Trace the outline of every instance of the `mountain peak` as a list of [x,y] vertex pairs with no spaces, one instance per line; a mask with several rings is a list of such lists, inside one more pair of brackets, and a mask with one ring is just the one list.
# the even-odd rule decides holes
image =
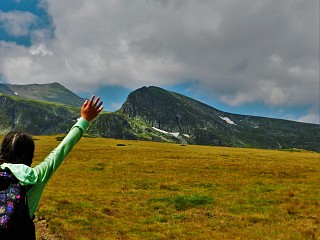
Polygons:
[[235,114],[224,112],[207,105],[189,97],[157,87],[151,86],[140,88],[129,94],[128,98],[121,108],[122,113],[132,119],[137,119],[146,123],[158,131],[171,133],[177,136],[188,136],[187,142],[205,145],[233,146],[242,147],[281,148],[290,148],[293,146],[306,149],[319,149],[318,145],[319,137],[312,132],[319,126],[283,120]]
[[177,93],[171,92],[155,86],[151,86],[149,87],[142,87],[131,93],[129,95],[126,101],[121,108],[122,112],[132,118],[140,118],[144,120],[153,127],[171,132],[175,131],[178,132],[183,132],[187,134],[191,131],[196,122],[202,117],[206,118],[212,115],[217,115],[220,111],[193,99]]
[[83,103],[83,99],[72,92],[59,83],[53,82],[54,83],[38,84],[34,83],[34,84],[21,85],[15,84],[0,84],[0,93],[9,94],[7,95],[17,96],[30,99],[43,101],[50,102],[55,102],[69,105],[74,106],[81,106]]

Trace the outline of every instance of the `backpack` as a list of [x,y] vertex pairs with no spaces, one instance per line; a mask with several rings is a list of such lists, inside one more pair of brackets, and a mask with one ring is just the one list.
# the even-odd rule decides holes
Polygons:
[[6,169],[2,170],[0,168],[0,239],[16,239],[19,235],[23,234],[24,229],[30,221],[29,212],[28,208],[25,188],[21,185],[19,181],[11,172],[7,167]]

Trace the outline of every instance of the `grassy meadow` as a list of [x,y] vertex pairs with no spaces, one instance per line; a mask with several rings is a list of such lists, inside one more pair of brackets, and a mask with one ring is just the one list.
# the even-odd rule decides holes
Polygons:
[[[83,137],[49,182],[43,196],[37,215],[38,219],[46,219],[50,230],[57,236],[65,240],[104,239],[320,239],[320,153],[294,150],[290,151],[282,151],[201,146],[94,138]],[[56,136],[38,136],[36,140],[35,164],[43,159],[59,142]]]

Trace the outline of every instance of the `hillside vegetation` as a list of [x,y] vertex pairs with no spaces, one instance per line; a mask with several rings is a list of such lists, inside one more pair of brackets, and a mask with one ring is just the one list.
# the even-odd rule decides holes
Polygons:
[[66,133],[79,116],[79,108],[57,103],[51,103],[35,100],[2,94],[0,94],[0,134],[5,134],[13,130],[25,131],[30,134],[39,134],[48,135],[54,133]]
[[[319,153],[296,150],[281,151],[202,146],[95,138],[83,137],[50,181],[44,193],[37,217],[46,220],[50,229],[56,236],[66,240],[103,239],[320,239],[320,157]],[[36,140],[35,162],[42,160],[60,141],[62,136],[38,136]]]
[[[92,124],[87,133],[97,137],[114,138],[132,140],[140,140],[186,144],[237,147],[272,149],[292,149],[296,148],[320,152],[320,125],[254,116],[234,114],[221,111],[189,97],[156,87],[142,87],[132,92],[119,110],[112,112],[103,112]],[[80,108],[78,107],[84,100],[56,82],[51,84],[13,85],[0,84],[0,134],[5,134],[13,130],[21,130],[36,135],[46,135],[66,133],[71,125],[78,117]]]
[[234,114],[221,111],[196,100],[180,94],[172,92],[156,87],[142,87],[129,94],[128,98],[121,108],[122,113],[132,119],[138,119],[156,128],[180,135],[175,139],[192,144],[222,146],[247,147],[273,149],[300,148],[315,151],[320,151],[320,125],[303,123],[285,120],[254,116]]
[[14,84],[15,85],[9,84],[0,84],[0,93],[13,96],[18,96],[24,98],[26,98],[48,102],[55,102],[68,105],[74,106],[78,106],[78,107],[82,106],[84,100],[71,91],[60,84],[59,83],[37,84],[18,85]]

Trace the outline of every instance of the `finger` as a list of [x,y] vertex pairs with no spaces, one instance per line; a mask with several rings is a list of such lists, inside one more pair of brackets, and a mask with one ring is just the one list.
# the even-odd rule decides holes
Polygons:
[[97,110],[99,113],[103,110],[104,106],[102,106]]
[[96,104],[96,109],[98,109],[102,106],[103,102],[100,102],[97,106]]
[[86,107],[88,105],[88,101],[87,98],[83,104],[83,107]]
[[90,98],[89,105],[91,106],[95,97],[95,95],[92,95],[91,100]]
[[99,98],[98,96],[94,103],[94,106],[96,106],[100,100],[100,96]]

